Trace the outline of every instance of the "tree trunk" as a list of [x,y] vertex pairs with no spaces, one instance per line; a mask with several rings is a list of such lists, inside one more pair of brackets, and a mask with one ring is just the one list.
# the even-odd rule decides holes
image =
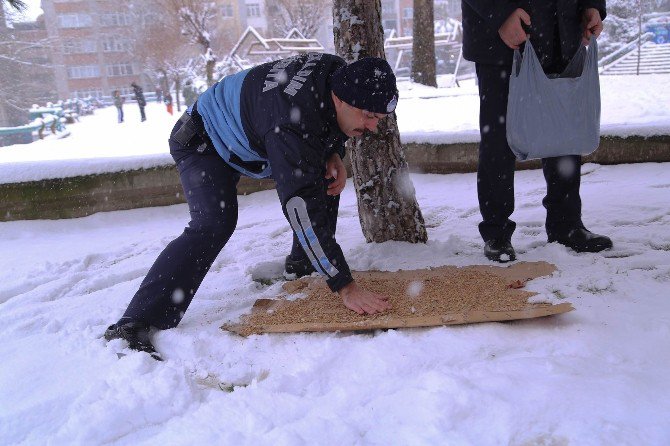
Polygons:
[[434,33],[434,11],[433,0],[414,0],[413,21],[413,35],[412,64],[411,77],[414,82],[433,87],[437,87],[436,78],[435,50]]
[[213,75],[216,62],[216,60],[212,59],[208,59],[206,62],[206,76],[207,86],[211,86],[215,83],[214,79],[214,75]]
[[642,23],[642,0],[638,0],[638,37],[637,46],[638,50],[637,55],[636,71],[636,75],[640,74],[641,50]]
[[[354,183],[358,201],[359,216],[364,236],[368,242],[383,242],[391,240],[404,241],[415,243],[428,241],[423,217],[415,197],[415,191],[409,175],[408,167],[400,141],[395,112],[379,123],[379,132],[375,135],[368,134],[350,139],[347,143],[352,162]],[[334,0],[333,10],[335,46],[338,54],[350,63],[364,57],[385,57],[383,43],[383,35],[380,0]]]
[[205,54],[204,54],[206,73],[206,78],[208,87],[213,85],[215,83],[214,76],[214,71],[217,59],[213,52],[211,47],[209,46],[209,42],[207,42],[207,46],[205,48]]
[[178,113],[179,112],[181,112],[181,103],[180,99],[181,89],[181,79],[179,76],[175,76],[175,89],[176,91],[175,96],[175,100]]
[[169,85],[167,71],[163,68],[159,68],[161,69],[157,70],[162,76],[159,80],[160,85],[163,92],[165,92],[169,91]]

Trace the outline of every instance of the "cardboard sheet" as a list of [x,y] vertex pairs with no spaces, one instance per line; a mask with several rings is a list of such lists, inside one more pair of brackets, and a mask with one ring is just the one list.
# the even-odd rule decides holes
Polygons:
[[396,297],[392,298],[393,309],[387,313],[370,316],[359,316],[345,308],[339,296],[329,292],[322,278],[310,277],[284,283],[284,295],[274,299],[260,299],[255,302],[251,314],[243,316],[239,322],[223,325],[223,329],[245,336],[252,334],[268,333],[350,331],[435,326],[525,319],[541,317],[564,313],[574,309],[568,301],[559,304],[541,303],[528,303],[527,299],[535,294],[521,289],[530,280],[551,274],[556,270],[555,266],[545,262],[520,262],[508,267],[488,266],[481,265],[458,268],[449,266],[422,270],[387,272],[371,271],[354,273],[355,280],[363,286],[379,292],[393,292]]

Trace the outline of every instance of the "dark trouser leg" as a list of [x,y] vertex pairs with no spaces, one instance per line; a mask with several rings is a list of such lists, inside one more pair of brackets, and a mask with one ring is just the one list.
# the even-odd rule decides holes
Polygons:
[[[328,195],[326,204],[329,217],[329,226],[334,236],[336,230],[339,206],[340,196],[332,196]],[[293,231],[293,241],[290,255],[293,260],[307,262],[305,263],[310,263],[305,252],[296,235]],[[324,181],[324,188],[327,188],[329,181]]]
[[575,155],[542,159],[543,170],[547,185],[547,194],[543,200],[543,205],[547,209],[546,228],[548,234],[559,236],[565,234],[571,229],[577,227],[583,227],[581,220],[581,205],[580,192],[581,156]]
[[155,261],[120,321],[137,320],[161,329],[168,329],[178,325],[211,265],[234,231],[237,221],[238,210],[236,186],[240,176],[215,153],[199,154],[193,149],[188,149],[174,141],[170,141],[171,152],[176,161],[192,220],[182,234],[168,245]]
[[145,111],[145,107],[144,106],[140,106],[141,121],[145,121],[146,119]]
[[484,241],[495,239],[511,239],[516,223],[509,219],[514,210],[514,180],[515,158],[507,142],[506,133],[506,125],[507,101],[511,66],[503,66],[476,64],[476,69],[479,86],[480,104],[480,128],[481,140],[479,148],[479,159],[477,181],[479,205],[483,220],[479,225],[479,230]]

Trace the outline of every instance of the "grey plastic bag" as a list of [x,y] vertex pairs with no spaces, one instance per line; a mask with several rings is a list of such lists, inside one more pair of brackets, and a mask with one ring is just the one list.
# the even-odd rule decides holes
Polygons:
[[508,143],[517,158],[523,160],[572,155],[587,155],[595,151],[599,145],[600,129],[600,91],[597,61],[597,41],[592,37],[587,48],[582,45],[564,71],[559,76],[547,76],[544,72],[529,39],[525,44],[523,56],[515,49],[509,92],[506,123]]

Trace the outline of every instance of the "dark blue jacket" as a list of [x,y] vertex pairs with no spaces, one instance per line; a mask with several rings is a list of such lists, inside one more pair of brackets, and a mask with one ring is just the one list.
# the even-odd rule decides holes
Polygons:
[[[531,25],[528,31],[534,48],[543,65],[546,60],[558,57],[566,64],[579,48],[581,40],[581,17],[584,10],[590,8],[598,9],[603,20],[606,15],[606,0],[462,0],[463,36],[463,58],[477,63],[501,65],[511,65],[513,50],[506,46],[498,34],[498,30],[513,11],[518,8],[524,9],[531,16]],[[554,49],[557,38],[560,46],[560,55],[556,55]]]
[[344,158],[346,136],[339,128],[331,95],[330,75],[346,62],[335,55],[311,53],[264,64],[226,78],[210,88],[198,98],[196,107],[204,122],[206,131],[222,158],[234,168],[246,175],[259,178],[269,176],[274,179],[284,213],[317,271],[324,275],[331,290],[336,291],[352,281],[350,270],[330,228],[325,205],[327,197],[324,185],[325,163],[332,154],[337,153]]

